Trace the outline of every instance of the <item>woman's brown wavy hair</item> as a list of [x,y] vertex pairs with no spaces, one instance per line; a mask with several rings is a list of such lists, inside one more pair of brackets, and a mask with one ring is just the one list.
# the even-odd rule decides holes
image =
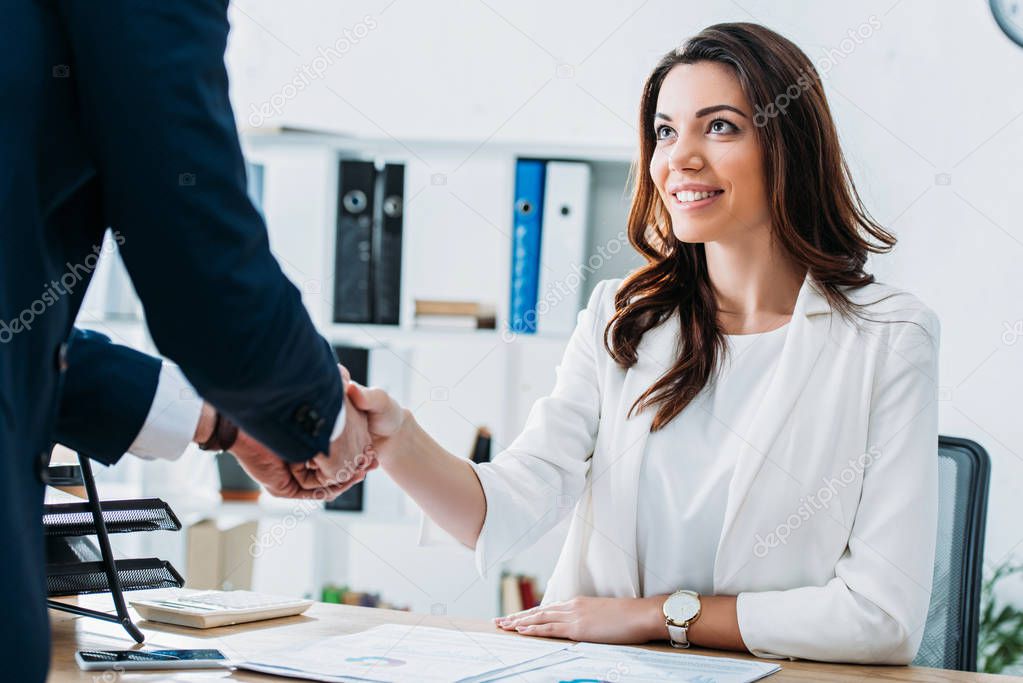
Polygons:
[[755,132],[762,150],[773,237],[797,264],[801,264],[835,310],[845,317],[860,316],[861,307],[842,292],[871,284],[875,278],[863,270],[869,253],[887,253],[897,240],[869,216],[857,192],[840,147],[838,136],[818,73],[806,55],[792,42],[759,24],[727,23],[712,25],[662,57],[645,83],[639,111],[640,154],[632,171],[633,196],[628,221],[629,240],[648,262],[629,276],[615,295],[615,313],[604,331],[604,345],[618,365],[627,369],[637,363],[637,349],[644,334],[677,312],[680,332],[677,362],[636,400],[628,415],[656,407],[652,430],[660,429],[683,410],[706,385],[727,348],[717,315],[717,303],[710,284],[703,243],[684,243],[673,235],[672,225],[648,171],[655,145],[654,117],[658,93],[667,73],[677,65],[711,61],[731,68],[754,111]]

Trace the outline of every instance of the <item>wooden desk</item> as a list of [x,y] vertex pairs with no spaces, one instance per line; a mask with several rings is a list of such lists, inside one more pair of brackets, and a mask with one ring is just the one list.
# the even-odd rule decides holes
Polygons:
[[[269,649],[345,633],[352,633],[385,623],[418,624],[461,631],[502,633],[510,637],[526,637],[502,631],[486,621],[337,605],[316,604],[302,616],[201,631],[144,621],[139,624],[147,637],[145,646],[151,648],[217,648],[232,658],[246,658]],[[81,671],[73,659],[76,649],[128,649],[132,642],[120,626],[51,610],[53,648],[49,682],[80,681],[92,683],[120,680],[112,673]],[[989,681],[993,683],[1018,679],[1000,676],[911,667],[877,667],[779,661],[783,669],[764,680],[770,683],[832,681],[852,682],[865,680],[931,682]],[[283,681],[294,680],[240,671],[210,672],[212,671],[126,672],[123,680],[140,681],[174,680]],[[83,596],[80,600],[83,605],[100,609],[109,607],[109,599],[103,596]],[[688,653],[755,659],[751,656],[692,648]],[[669,646],[649,648],[673,652]]]

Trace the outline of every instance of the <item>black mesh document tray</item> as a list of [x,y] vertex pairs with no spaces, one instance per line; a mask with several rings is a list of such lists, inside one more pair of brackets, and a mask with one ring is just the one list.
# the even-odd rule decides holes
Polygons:
[[[168,505],[162,499],[153,498],[149,499],[106,501],[102,502],[102,516],[107,533],[123,533],[168,530],[176,531],[181,529],[181,524]],[[80,503],[45,504],[43,517],[44,533],[48,536],[76,536],[93,535],[97,533],[91,507],[87,501]]]
[[[47,588],[49,597],[54,597],[93,593],[106,592],[111,590],[103,561],[68,564],[47,565]],[[115,560],[114,564],[121,590],[133,590],[181,587],[184,583],[183,579],[169,562],[155,558]]]
[[[81,483],[86,490],[87,500],[80,502],[52,503],[44,506],[43,517],[47,562],[45,569],[48,594],[47,606],[52,609],[120,624],[136,643],[143,643],[146,637],[133,622],[123,596],[123,590],[181,587],[185,582],[170,563],[156,558],[115,560],[108,534],[181,529],[181,524],[167,504],[158,498],[101,502],[99,497],[88,454],[78,453],[78,466],[49,466],[48,462],[42,464],[39,474],[42,481],[57,487]],[[109,592],[115,608],[112,614],[56,597]]]

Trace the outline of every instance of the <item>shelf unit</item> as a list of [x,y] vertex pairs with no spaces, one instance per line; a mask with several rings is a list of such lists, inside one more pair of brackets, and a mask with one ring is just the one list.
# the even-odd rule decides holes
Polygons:
[[[575,305],[582,307],[597,281],[624,275],[642,262],[623,237],[628,207],[626,188],[632,159],[631,148],[550,146],[469,140],[404,140],[355,138],[335,133],[243,131],[242,144],[247,161],[263,167],[262,205],[272,249],[287,276],[295,283],[313,320],[329,342],[373,349],[369,381],[390,391],[441,444],[468,457],[477,426],[486,425],[493,435],[496,455],[519,433],[534,401],[549,392],[568,337],[560,335],[512,335],[505,331],[508,305],[514,169],[516,158],[536,158],[587,161],[592,171],[587,254],[596,254],[599,246],[618,241],[616,252],[583,278]],[[437,611],[426,595],[447,595],[453,566],[473,572],[471,554],[465,548],[417,548],[419,509],[383,474],[367,480],[364,513],[319,512],[306,516],[288,536],[288,552],[275,548],[255,569],[254,590],[317,593],[324,582],[347,583],[358,590],[379,591],[390,601]],[[406,164],[401,321],[400,325],[338,324],[332,321],[337,169],[341,157]],[[564,524],[526,553],[491,571],[486,581],[467,581],[473,600],[439,599],[448,614],[481,617],[496,615],[501,571],[532,574],[543,584],[553,568],[565,531]],[[413,323],[414,299],[474,300],[495,305],[497,330],[418,328]],[[153,353],[154,347],[141,320],[106,320],[94,305],[83,313],[80,324],[107,332],[116,340]],[[184,489],[196,489],[188,466],[201,455],[174,465],[160,464],[159,482],[146,479],[152,464],[132,467],[130,478],[170,499],[167,480],[177,480]],[[242,509],[233,504],[212,506],[205,514],[245,516],[261,519],[261,531],[287,519],[289,507],[275,504]],[[422,569],[416,579],[393,570],[396,565]]]

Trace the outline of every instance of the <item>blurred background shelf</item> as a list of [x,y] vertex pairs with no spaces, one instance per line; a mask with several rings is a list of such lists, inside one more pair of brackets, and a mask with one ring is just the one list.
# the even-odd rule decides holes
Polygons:
[[[304,131],[245,131],[241,137],[251,177],[261,181],[249,189],[266,218],[272,248],[286,274],[298,288],[314,322],[335,348],[367,348],[366,382],[384,388],[415,413],[421,424],[450,451],[469,457],[478,427],[490,430],[494,455],[504,449],[521,429],[532,403],[553,387],[554,371],[569,337],[564,333],[511,334],[507,329],[511,248],[513,183],[516,159],[528,157],[581,160],[589,164],[591,177],[587,253],[614,240],[616,255],[581,277],[566,306],[581,307],[598,280],[624,275],[641,260],[625,244],[623,230],[628,203],[626,188],[633,150],[627,146],[551,145],[526,141],[493,143],[470,139],[416,140],[414,146],[389,139]],[[363,510],[355,512],[327,511],[319,504],[261,499],[255,503],[226,503],[219,500],[216,468],[209,456],[192,449],[176,462],[137,463],[128,458],[100,478],[106,483],[171,500],[187,530],[185,534],[113,540],[126,551],[164,555],[179,567],[189,567],[189,532],[216,525],[223,535],[239,537],[248,529],[250,541],[222,541],[245,555],[226,560],[226,575],[200,580],[271,593],[319,597],[327,584],[343,584],[413,609],[479,617],[495,616],[500,606],[500,576],[508,571],[537,577],[540,590],[553,568],[565,530],[559,527],[526,558],[494,568],[487,579],[476,579],[471,552],[461,547],[418,548],[419,509],[382,473],[374,473],[363,485]],[[405,164],[400,317],[399,325],[333,323],[334,256],[339,159],[374,159]],[[115,247],[95,276],[100,285],[90,290],[79,323],[131,346],[156,352]],[[415,300],[476,301],[494,308],[497,329],[448,328],[416,325]]]

